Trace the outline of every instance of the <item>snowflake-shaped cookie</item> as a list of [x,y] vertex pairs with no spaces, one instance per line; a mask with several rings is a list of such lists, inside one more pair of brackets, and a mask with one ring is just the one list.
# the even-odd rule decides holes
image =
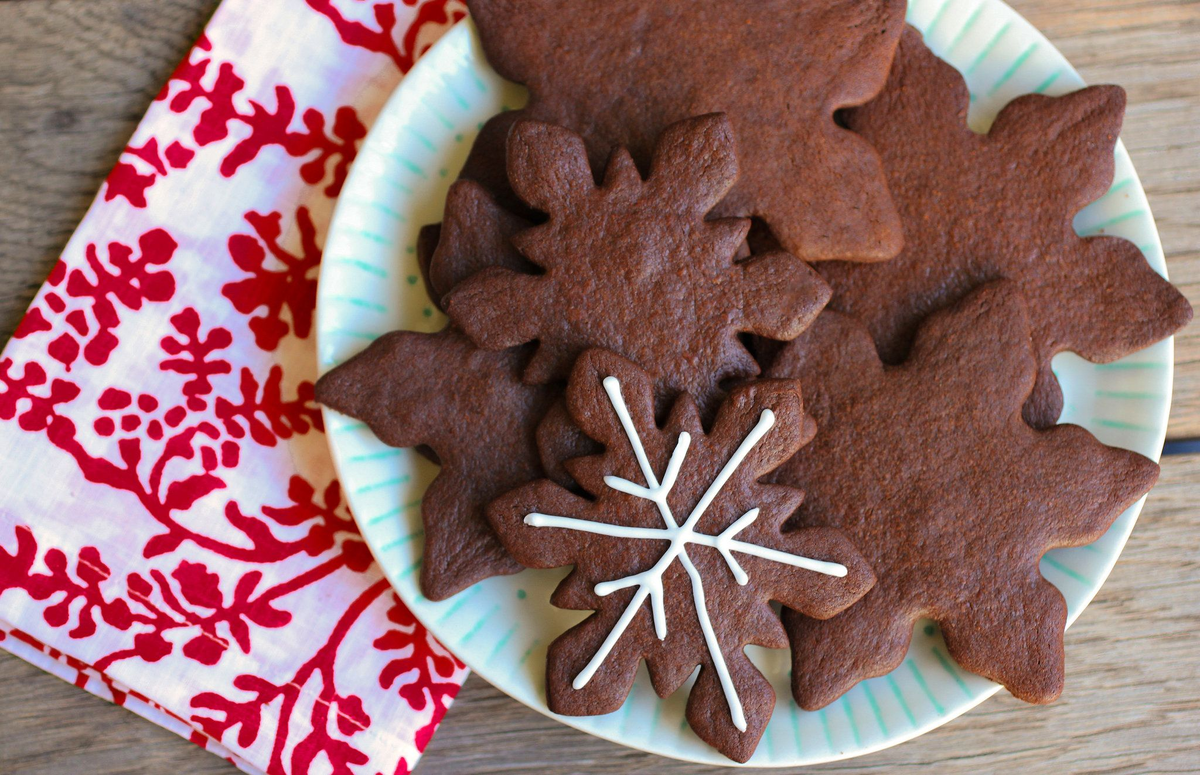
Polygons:
[[617,710],[630,691],[640,658],[646,660],[655,690],[664,697],[678,689],[698,664],[702,667],[687,704],[687,718],[695,733],[728,756],[742,762],[751,756],[774,705],[774,690],[742,652],[747,643],[779,649],[787,645],[782,625],[768,602],[774,599],[818,618],[833,616],[862,596],[874,579],[855,548],[835,530],[815,527],[783,535],[778,528],[804,498],[800,490],[758,482],[805,443],[816,430],[803,413],[798,381],[762,380],[736,389],[719,409],[712,431],[705,435],[695,404],[687,396],[678,400],[661,430],[655,423],[653,379],[636,365],[607,351],[592,350],[579,357],[567,391],[567,410],[586,434],[606,448],[602,455],[571,460],[567,468],[593,499],[583,498],[545,479],[500,497],[488,507],[488,516],[507,549],[525,566],[540,568],[576,566],[551,598],[555,606],[597,612],[550,645],[547,669],[549,707],[556,713],[589,716]]
[[822,622],[794,612],[784,616],[793,647],[793,690],[805,709],[821,708],[866,678],[885,674],[902,664],[918,617],[939,621],[951,656],[964,668],[1005,685],[1018,699],[1048,703],[1060,694],[1063,684],[1066,607],[1062,594],[1039,574],[1039,559],[1050,548],[1085,545],[1100,537],[1120,513],[1150,489],[1157,477],[1158,465],[1131,451],[1104,446],[1083,428],[1067,424],[1034,431],[1020,416],[1037,374],[1025,306],[1014,284],[1002,281],[984,286],[953,307],[933,314],[919,330],[909,360],[896,368],[882,365],[866,328],[848,316],[826,311],[806,334],[784,348],[770,372],[773,377],[804,377],[806,405],[821,429],[814,440],[778,470],[773,481],[805,489],[807,498],[788,526],[829,525],[843,530],[870,561],[879,582],[861,601],[833,619]]
[[927,49],[916,31],[909,29],[903,38],[886,88],[874,101],[847,114],[848,125],[872,143],[880,153],[904,226],[905,248],[893,261],[871,265],[829,262],[818,267],[835,291],[831,307],[865,321],[885,362],[898,363],[905,357],[919,324],[930,313],[958,301],[980,284],[998,279],[1014,280],[1027,300],[1040,379],[1025,417],[1038,428],[1054,424],[1062,409],[1062,397],[1049,365],[1053,355],[1069,349],[1092,361],[1108,363],[1172,334],[1192,318],[1188,300],[1151,268],[1135,244],[1112,236],[1078,237],[1071,221],[1080,208],[1104,194],[1113,180],[1114,150],[1125,106],[1124,92],[1117,86],[1093,86],[1058,98],[1033,94],[1016,98],[1000,112],[987,134],[976,134],[965,123],[970,96],[961,74]]
[[[904,0],[705,0],[701,2],[626,0],[569,3],[562,0],[467,0],[487,57],[501,75],[529,87],[529,104],[520,112],[526,117],[564,126],[583,135],[592,162],[598,167],[616,145],[628,147],[639,165],[648,165],[657,135],[673,122],[711,112],[727,112],[742,144],[745,173],[718,210],[721,215],[758,216],[767,221],[786,249],[806,260],[883,260],[895,255],[902,243],[899,225],[875,154],[868,144],[834,123],[835,110],[868,101],[882,86],[903,26]],[[481,134],[481,144],[500,150],[494,139],[512,119],[503,114]],[[466,172],[485,183],[498,177],[474,156]]]
[[430,600],[442,600],[487,577],[517,572],[521,567],[505,552],[486,522],[484,507],[497,495],[542,476],[534,440],[535,426],[559,393],[547,386],[528,386],[519,377],[529,354],[527,347],[493,353],[480,350],[458,331],[448,328],[433,334],[397,330],[379,338],[365,350],[323,376],[316,385],[316,398],[323,404],[366,423],[382,442],[397,447],[429,446],[442,468],[420,501],[425,534],[420,582],[422,591]]
[[749,229],[749,219],[704,219],[738,177],[732,127],[724,115],[710,115],[678,122],[665,130],[657,145],[649,179],[643,180],[626,151],[615,151],[601,185],[596,185],[581,139],[565,129],[528,120],[515,125],[509,139],[509,174],[515,190],[530,205],[549,214],[549,221],[511,237],[518,251],[544,271],[533,275],[495,266],[483,269],[456,286],[445,299],[449,317],[482,348],[501,349],[537,340],[539,345],[524,377],[531,384],[566,378],[577,355],[592,346],[612,350],[650,370],[664,399],[686,392],[694,396],[706,415],[719,398],[721,381],[757,375],[759,367],[737,337],[743,331],[785,341],[799,335],[825,304],[829,291],[813,270],[789,253],[776,252],[734,261]]

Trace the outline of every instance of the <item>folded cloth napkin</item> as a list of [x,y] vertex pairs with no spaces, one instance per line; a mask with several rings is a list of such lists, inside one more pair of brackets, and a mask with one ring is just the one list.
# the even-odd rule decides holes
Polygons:
[[163,88],[0,359],[0,453],[5,483],[0,492],[0,646],[227,757],[248,773],[408,773],[465,677],[466,669],[427,634],[389,589],[354,527],[333,472],[313,394],[315,371],[313,319],[320,250],[334,203],[363,136],[402,74],[464,11],[461,1],[225,0],[194,49]]

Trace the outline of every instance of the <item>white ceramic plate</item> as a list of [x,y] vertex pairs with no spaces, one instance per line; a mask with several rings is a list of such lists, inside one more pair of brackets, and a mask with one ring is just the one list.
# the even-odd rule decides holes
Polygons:
[[[320,371],[326,371],[359,351],[377,336],[394,329],[437,331],[445,321],[426,296],[415,259],[415,240],[422,224],[440,221],[445,194],[482,123],[497,112],[525,104],[525,90],[502,80],[486,63],[472,25],[465,21],[452,30],[414,67],[391,98],[365,142],[337,208],[321,269],[317,317]],[[544,702],[543,673],[547,644],[584,615],[551,608],[547,598],[564,572],[525,572],[480,583],[445,602],[433,603],[422,596],[416,583],[423,550],[419,503],[437,468],[413,452],[384,447],[363,424],[326,410],[326,422],[334,458],[358,524],[388,579],[420,620],[470,667],[510,696],[569,725],[623,745],[694,762],[732,764],[698,739],[684,723],[685,689],[662,701],[651,689],[644,667],[626,704],[616,713],[594,717],[560,717],[549,712]],[[921,622],[904,663],[890,675],[863,682],[831,706],[813,714],[799,710],[789,696],[787,651],[747,650],[774,685],[780,700],[751,766],[796,766],[862,755],[920,735],[973,707],[999,689],[995,684],[960,670],[949,658],[937,627]],[[908,14],[933,50],[964,73],[973,94],[969,121],[976,130],[985,130],[999,109],[1017,95],[1035,91],[1058,95],[1084,86],[1080,77],[1042,35],[1000,0],[912,0]],[[1062,421],[1083,425],[1106,443],[1133,449],[1157,460],[1164,442],[1172,380],[1172,342],[1166,341],[1119,362],[1099,367],[1067,353],[1053,362],[1067,399]],[[1165,275],[1164,256],[1144,193],[1123,146],[1117,144],[1115,183],[1105,196],[1078,214],[1075,225],[1080,234],[1108,233],[1134,240],[1155,270]],[[1051,551],[1041,563],[1042,573],[1064,593],[1072,622],[1094,596],[1114,565],[1142,506],[1141,501],[1121,516],[1105,536],[1089,547]]]

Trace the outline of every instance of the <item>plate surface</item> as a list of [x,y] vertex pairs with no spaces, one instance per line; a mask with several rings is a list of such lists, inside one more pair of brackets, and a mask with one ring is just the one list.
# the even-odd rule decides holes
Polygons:
[[[421,225],[440,221],[445,194],[483,122],[500,110],[520,107],[526,100],[524,89],[502,80],[486,63],[472,25],[466,20],[450,32],[414,67],[391,98],[365,142],[339,202],[321,266],[317,319],[320,371],[327,371],[391,329],[438,331],[445,320],[427,298],[415,259],[415,241]],[[419,502],[437,468],[410,450],[388,449],[362,424],[327,410],[324,414],[334,459],[358,524],[387,577],[418,618],[471,668],[510,696],[571,726],[627,746],[689,761],[728,765],[732,763],[699,740],[683,722],[686,689],[659,701],[643,667],[630,697],[619,711],[604,716],[576,718],[550,714],[544,703],[543,674],[547,644],[585,615],[551,608],[548,596],[565,571],[530,571],[482,582],[447,601],[434,603],[421,596],[417,582],[423,547]],[[966,711],[1000,688],[960,669],[949,658],[936,625],[921,622],[904,663],[890,675],[863,682],[824,711],[801,712],[789,697],[787,652],[748,648],[748,653],[774,684],[780,701],[750,766],[796,766],[861,755],[913,738]],[[972,93],[970,124],[984,131],[1002,106],[1023,92],[1062,94],[1084,86],[1080,77],[1042,35],[1000,0],[912,0],[907,20],[923,31],[929,47],[964,73]],[[1106,443],[1132,449],[1157,460],[1165,437],[1172,376],[1172,342],[1168,340],[1111,365],[1093,365],[1069,353],[1054,360],[1066,400],[1062,421],[1082,425]],[[1079,234],[1116,234],[1136,242],[1156,271],[1165,275],[1165,259],[1144,193],[1123,145],[1117,144],[1114,184],[1105,196],[1082,211],[1074,221]],[[1049,552],[1041,563],[1042,573],[1064,593],[1072,623],[1108,576],[1142,508],[1139,500],[1093,546]]]

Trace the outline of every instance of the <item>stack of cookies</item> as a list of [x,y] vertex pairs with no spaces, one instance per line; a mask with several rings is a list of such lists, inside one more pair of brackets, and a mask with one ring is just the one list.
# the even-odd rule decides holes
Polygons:
[[1191,308],[1128,241],[1075,234],[1072,216],[1108,189],[1125,96],[1117,86],[1090,87],[1062,97],[1024,96],[1007,105],[985,136],[967,129],[967,86],[904,22],[903,0],[655,1],[467,0],[490,62],[500,74],[529,87],[529,105],[488,122],[447,199],[443,224],[424,229],[420,247],[427,288],[451,321],[440,333],[392,332],[320,379],[318,400],[366,422],[386,444],[417,448],[442,466],[422,502],[425,537],[421,590],[436,601],[494,575],[573,565],[549,603],[594,613],[551,645],[546,668],[548,707],[563,715],[602,714],[622,706],[642,659],[661,697],[681,687],[700,668],[687,702],[687,722],[702,739],[737,762],[750,758],[775,706],[774,690],[743,653],[746,644],[792,649],[794,699],[811,711],[901,664],[918,618],[939,621],[953,659],[1029,702],[1048,703],[1062,692],[1066,605],[1037,567],[1047,549],[1091,543],[1155,483],[1158,467],[1135,453],[1105,446],[1080,427],[1056,424],[1063,404],[1050,359],[1066,349],[1096,362],[1115,360],[1170,335],[1191,320]]

